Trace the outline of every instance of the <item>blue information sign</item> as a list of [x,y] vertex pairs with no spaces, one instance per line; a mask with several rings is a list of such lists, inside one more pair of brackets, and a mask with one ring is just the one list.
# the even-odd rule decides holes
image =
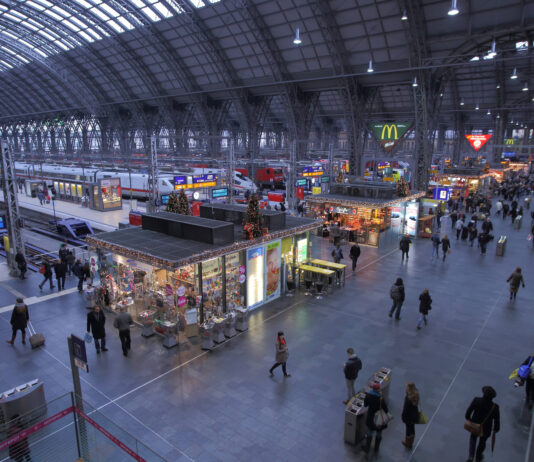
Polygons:
[[174,179],[174,184],[177,185],[183,185],[187,184],[187,177],[185,176],[175,176]]
[[221,188],[217,189],[212,189],[212,198],[219,198],[228,197],[228,188]]
[[209,183],[216,182],[217,180],[217,175],[212,173],[208,174],[196,175],[193,176],[193,183],[196,184]]

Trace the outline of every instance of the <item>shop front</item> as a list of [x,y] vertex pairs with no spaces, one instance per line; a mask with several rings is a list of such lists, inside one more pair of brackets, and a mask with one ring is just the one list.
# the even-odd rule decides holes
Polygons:
[[447,168],[443,174],[438,175],[438,179],[434,186],[438,188],[447,188],[449,191],[449,195],[453,200],[457,200],[461,197],[465,197],[469,194],[473,194],[477,192],[486,190],[490,187],[491,181],[491,174],[480,169],[470,168]]
[[89,187],[90,192],[89,199],[91,209],[102,211],[122,210],[122,198],[120,178],[107,178],[105,179],[100,179],[95,183],[91,184]]
[[425,193],[414,193],[407,197],[393,200],[343,197],[336,195],[326,195],[307,198],[307,216],[323,220],[324,226],[338,228],[340,237],[343,241],[378,247],[383,243],[393,241],[400,235],[409,235],[415,237],[417,232],[417,223],[419,212],[419,205],[416,198],[422,197]]
[[[186,337],[195,336],[210,323],[223,323],[225,319],[242,317],[245,313],[277,298],[286,290],[287,281],[294,277],[294,269],[300,259],[307,260],[309,252],[309,230],[320,226],[317,222],[303,218],[291,218],[291,222],[283,229],[273,230],[270,234],[254,240],[234,240],[232,235],[226,242],[209,244],[196,241],[216,220],[208,220],[197,217],[186,217],[188,227],[196,218],[202,226],[196,231],[187,231],[193,239],[186,239],[141,228],[131,228],[90,237],[89,244],[98,250],[100,258],[101,303],[105,305],[105,295],[107,291],[108,309],[116,311],[123,307],[129,311],[136,322],[144,326],[144,334],[149,335],[154,331],[167,337],[182,331]],[[138,246],[132,247],[132,240],[138,241]],[[174,251],[165,249],[173,249],[178,258],[171,258]],[[146,240],[153,240],[153,249]],[[162,213],[142,216],[156,217]],[[233,224],[228,224],[233,232]]]

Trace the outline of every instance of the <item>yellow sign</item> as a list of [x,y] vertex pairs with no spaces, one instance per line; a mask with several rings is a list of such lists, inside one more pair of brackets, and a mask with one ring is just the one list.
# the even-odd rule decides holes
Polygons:
[[3,238],[4,240],[4,248],[7,254],[10,250],[10,247],[9,238],[6,234]]
[[515,140],[513,139],[505,139],[505,145],[513,145],[515,144]]
[[[381,139],[383,140],[388,139],[388,140],[393,139],[397,140],[398,138],[398,134],[397,125],[395,124],[385,124],[382,129],[381,135]],[[385,137],[386,131],[387,129],[387,137]],[[391,136],[394,131],[394,137]]]
[[312,190],[312,195],[317,195],[321,194],[322,190],[321,191],[321,187],[313,187]]
[[388,182],[394,182],[394,178],[392,177],[383,177],[382,180]]

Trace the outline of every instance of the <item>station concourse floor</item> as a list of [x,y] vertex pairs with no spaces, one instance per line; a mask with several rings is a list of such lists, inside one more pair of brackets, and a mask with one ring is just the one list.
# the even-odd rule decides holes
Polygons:
[[[368,460],[417,462],[466,461],[469,435],[463,428],[465,409],[485,384],[495,387],[501,412],[501,426],[493,457],[488,446],[486,460],[525,460],[531,414],[524,406],[524,388],[516,389],[507,376],[530,354],[534,354],[532,302],[534,295],[534,248],[527,240],[529,219],[520,230],[513,230],[509,220],[493,219],[496,237],[505,233],[509,238],[505,257],[495,256],[496,239],[489,244],[486,256],[450,234],[453,249],[445,262],[432,260],[430,240],[417,239],[412,246],[409,261],[403,264],[397,245],[379,249],[363,247],[356,277],[348,268],[346,285],[320,300],[305,296],[285,297],[255,311],[250,318],[250,329],[208,352],[201,351],[198,339],[183,348],[166,350],[158,337],[142,338],[137,328],[132,331],[132,353],[126,358],[121,354],[118,336],[112,326],[113,315],[107,318],[108,352],[97,356],[92,346],[88,344],[89,374],[81,372],[84,398],[169,461],[215,462],[220,461],[368,461],[359,447],[343,443],[345,384],[342,370],[347,347],[353,347],[364,364],[356,384],[357,390],[382,365],[393,369],[389,407],[395,418],[384,432],[380,453]],[[72,278],[67,282],[68,290],[60,296],[49,296],[50,290],[39,291],[40,274],[32,274],[26,282],[8,277],[4,264],[0,276],[0,391],[37,377],[44,381],[48,401],[72,389],[66,338],[71,333],[84,335],[86,310]],[[4,342],[10,335],[9,319],[14,299],[22,293],[29,303],[30,315],[35,327],[46,336],[46,347],[33,351],[18,340],[13,347]],[[431,420],[427,426],[416,426],[416,439],[413,454],[400,445],[405,433],[401,415],[406,381],[415,381],[420,391],[422,408]],[[278,330],[285,332],[290,354],[287,368],[292,377],[283,379],[279,368],[272,379],[267,372],[274,361],[274,341]],[[386,316],[391,305],[389,290],[396,277],[403,277],[407,296],[398,323]],[[428,287],[434,302],[427,327],[416,331],[419,293]],[[516,302],[509,303],[507,278],[517,265],[522,267],[527,288],[520,288]],[[329,258],[331,247],[325,240],[314,236],[312,251],[315,257]],[[349,263],[348,247],[344,247],[345,263]],[[443,233],[450,229],[448,218],[443,225]]]

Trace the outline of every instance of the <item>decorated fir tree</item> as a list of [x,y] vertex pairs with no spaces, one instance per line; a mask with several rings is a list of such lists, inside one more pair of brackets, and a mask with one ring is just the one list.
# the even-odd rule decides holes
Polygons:
[[190,209],[188,200],[186,195],[183,189],[181,189],[178,197],[178,201],[176,213],[177,213],[185,215],[191,215],[191,211]]
[[248,239],[251,239],[259,237],[262,235],[263,218],[260,212],[259,207],[258,199],[256,195],[252,195],[249,200],[247,209],[243,225],[244,230]]
[[169,212],[178,213],[178,197],[174,192],[169,195],[168,203],[167,201],[166,207],[166,211]]
[[400,178],[396,186],[396,192],[398,197],[407,197],[410,193],[410,188],[409,184],[404,178]]

